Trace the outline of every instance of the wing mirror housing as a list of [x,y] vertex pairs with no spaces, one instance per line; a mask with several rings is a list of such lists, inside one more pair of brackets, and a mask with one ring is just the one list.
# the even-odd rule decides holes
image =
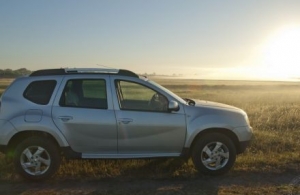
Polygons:
[[178,102],[171,100],[168,105],[168,109],[170,112],[173,111],[179,111],[180,108]]

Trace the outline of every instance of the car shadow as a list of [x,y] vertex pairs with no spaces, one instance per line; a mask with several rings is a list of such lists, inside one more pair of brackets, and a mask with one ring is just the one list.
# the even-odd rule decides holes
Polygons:
[[[250,190],[259,187],[277,186],[288,185],[295,177],[299,176],[294,170],[280,171],[264,171],[264,172],[244,170],[233,170],[224,175],[218,176],[206,176],[195,172],[183,174],[180,170],[184,170],[184,166],[187,166],[187,162],[183,160],[161,158],[163,159],[151,159],[144,162],[143,166],[132,166],[121,171],[120,175],[112,177],[108,176],[97,178],[87,175],[80,177],[72,178],[72,177],[60,175],[43,182],[32,182],[17,178],[12,181],[8,180],[0,180],[0,194],[91,194],[155,194],[181,194],[218,195],[224,188],[229,189],[233,187],[236,189],[249,189],[249,194],[252,194]],[[237,190],[233,192],[239,193]]]

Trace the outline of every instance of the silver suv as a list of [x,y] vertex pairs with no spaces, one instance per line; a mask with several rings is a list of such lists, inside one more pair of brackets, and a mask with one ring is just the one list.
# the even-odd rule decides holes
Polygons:
[[227,172],[233,165],[237,155],[245,150],[252,136],[252,130],[245,112],[235,107],[218,103],[182,98],[156,83],[127,70],[103,69],[50,69],[34,71],[31,75],[15,79],[0,98],[0,151],[13,158],[16,171],[23,177],[33,180],[42,180],[51,177],[59,167],[61,157],[88,159],[118,159],[164,157],[191,157],[198,171],[210,175],[218,175]]

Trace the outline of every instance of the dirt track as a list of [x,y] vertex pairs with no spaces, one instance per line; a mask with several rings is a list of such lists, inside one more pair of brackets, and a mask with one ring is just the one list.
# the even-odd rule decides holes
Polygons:
[[297,194],[296,192],[292,193],[290,189],[287,188],[290,182],[295,178],[299,176],[299,173],[290,172],[288,173],[269,173],[241,172],[233,171],[226,175],[215,177],[201,176],[191,179],[181,178],[161,179],[155,180],[145,178],[143,179],[128,179],[120,178],[93,180],[89,180],[88,178],[83,178],[82,180],[60,179],[55,179],[45,182],[34,183],[21,180],[13,182],[0,181],[0,194],[8,194],[12,195],[17,194],[35,194],[53,194],[57,195],[74,194],[148,194],[176,194],[201,194],[209,195],[220,194]]

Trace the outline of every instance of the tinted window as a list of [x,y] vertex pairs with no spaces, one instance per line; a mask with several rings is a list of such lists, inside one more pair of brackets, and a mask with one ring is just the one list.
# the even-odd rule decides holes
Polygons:
[[167,108],[168,102],[167,98],[162,95],[154,90],[147,87],[143,85],[137,83],[124,81],[116,81],[116,87],[120,105],[120,108],[124,110],[130,110],[151,111],[163,111],[163,112],[167,111]]
[[95,80],[87,79],[74,79],[67,82],[60,100],[60,104],[61,106],[72,107],[93,108],[103,109],[107,109],[107,101],[106,88],[106,84],[105,80],[99,79],[93,79]]
[[45,105],[49,103],[51,97],[53,92],[56,85],[56,81],[54,80],[44,80],[42,81],[35,81],[29,84],[27,88],[25,90],[23,94],[24,98],[25,98],[28,100],[37,104]]

